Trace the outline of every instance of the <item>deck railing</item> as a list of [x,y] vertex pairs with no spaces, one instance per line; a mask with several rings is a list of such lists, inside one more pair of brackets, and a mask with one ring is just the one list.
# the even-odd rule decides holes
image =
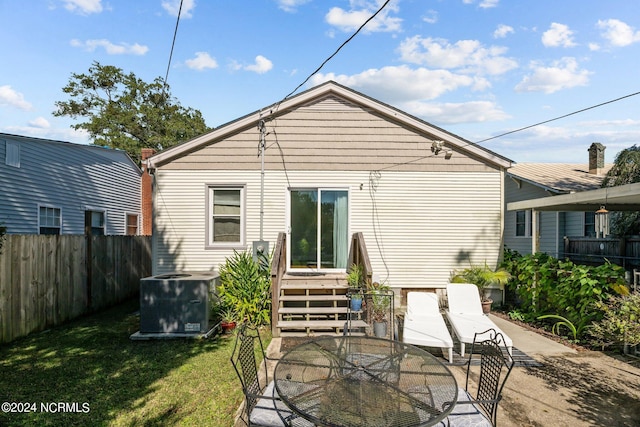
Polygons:
[[279,299],[281,282],[286,270],[287,263],[286,260],[286,233],[280,232],[274,249],[271,267],[271,302],[272,300],[271,328],[273,336],[278,336],[278,331],[276,327],[278,319],[278,312],[280,303]]
[[348,264],[349,268],[352,264],[361,265],[365,279],[367,284],[370,285],[372,281],[372,269],[365,242],[362,232],[357,232],[352,235],[348,259]]

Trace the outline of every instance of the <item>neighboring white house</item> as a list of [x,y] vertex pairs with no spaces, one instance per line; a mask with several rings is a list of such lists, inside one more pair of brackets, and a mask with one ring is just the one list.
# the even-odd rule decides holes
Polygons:
[[93,234],[116,235],[139,234],[141,223],[141,170],[124,151],[95,146],[0,133],[0,223],[7,227],[7,234],[85,234],[85,226],[90,226]]
[[[604,155],[605,147],[599,143],[593,143],[589,148],[589,162],[582,164],[550,163],[524,163],[514,164],[507,172],[505,191],[507,203],[524,201],[592,190],[600,188],[606,174],[613,164],[604,164]],[[533,252],[544,252],[555,257],[563,257],[564,237],[596,237],[596,219],[595,210],[584,211],[578,206],[569,211],[538,211],[531,209],[510,210],[506,211],[504,238],[505,246],[522,254],[529,254]]]
[[[149,157],[147,164],[154,178],[153,274],[183,270],[216,270],[233,251],[250,249],[255,241],[268,241],[272,250],[279,232],[287,232],[287,263],[289,271],[346,271],[349,237],[356,232],[363,233],[375,277],[396,289],[445,288],[452,270],[467,267],[471,263],[497,264],[503,248],[503,225],[505,171],[512,165],[510,160],[406,113],[334,82],[329,82],[226,124],[204,135]],[[265,146],[264,156],[260,156],[261,140]]]

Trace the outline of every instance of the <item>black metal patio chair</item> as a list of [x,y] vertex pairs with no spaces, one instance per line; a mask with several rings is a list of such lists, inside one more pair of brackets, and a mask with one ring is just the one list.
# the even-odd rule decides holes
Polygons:
[[[249,426],[275,427],[298,426],[302,427],[313,426],[313,424],[299,417],[290,410],[279,397],[272,381],[268,382],[267,361],[272,359],[267,357],[257,328],[245,322],[238,328],[236,341],[231,358],[231,362],[240,380],[245,398],[245,406],[242,419]],[[262,356],[262,362],[258,361],[256,357],[257,350]],[[261,367],[264,372],[264,377],[261,372]]]
[[[492,329],[475,334],[470,354],[465,364],[467,368],[465,387],[458,390],[458,399],[453,410],[447,420],[447,425],[456,427],[467,426],[477,427],[482,426],[496,426],[498,405],[502,398],[502,392],[505,384],[515,363],[504,345],[504,336]],[[480,375],[475,393],[469,388],[469,377],[474,353],[480,356]],[[491,338],[486,339],[487,333]]]

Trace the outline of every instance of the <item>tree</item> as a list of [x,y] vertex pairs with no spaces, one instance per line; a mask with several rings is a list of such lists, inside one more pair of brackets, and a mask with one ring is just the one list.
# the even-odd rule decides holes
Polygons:
[[[619,152],[615,159],[614,164],[605,177],[602,183],[602,187],[612,187],[627,184],[640,182],[640,147],[633,146]],[[616,212],[611,218],[611,231],[613,235],[622,236],[640,234],[640,212]]]
[[209,131],[199,110],[183,107],[170,95],[169,86],[159,76],[150,84],[136,77],[134,73],[126,74],[119,68],[94,62],[86,74],[73,73],[63,90],[71,99],[67,101],[57,101],[54,116],[67,116],[75,119],[79,117],[88,119],[84,122],[71,125],[76,130],[83,129],[88,132],[94,145],[105,145],[113,148],[125,150],[134,161],[140,162],[140,148],[152,148],[159,151]]

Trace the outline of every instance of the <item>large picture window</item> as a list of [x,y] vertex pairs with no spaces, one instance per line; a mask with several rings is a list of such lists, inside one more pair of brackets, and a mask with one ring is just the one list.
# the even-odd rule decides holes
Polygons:
[[209,245],[242,244],[244,240],[243,205],[244,187],[209,187],[208,207],[209,213],[208,241]]
[[39,234],[46,235],[57,235],[61,234],[61,212],[60,208],[51,207],[43,206],[39,206]]

